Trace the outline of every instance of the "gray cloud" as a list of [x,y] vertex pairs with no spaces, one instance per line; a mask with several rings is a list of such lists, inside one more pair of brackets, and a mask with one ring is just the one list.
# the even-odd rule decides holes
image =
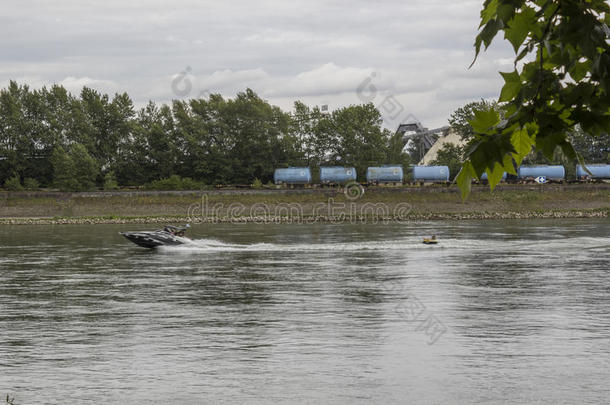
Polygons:
[[[252,2],[241,0],[226,2],[179,0],[170,3],[158,0],[134,0],[130,2],[107,0],[103,2],[58,0],[51,2],[41,0],[3,1],[3,14],[0,20],[0,86],[16,79],[36,87],[59,82],[76,93],[83,84],[107,92],[128,92],[139,106],[149,101],[166,102],[179,97],[172,89],[172,83],[187,67],[191,92],[184,97],[195,97],[207,91],[231,96],[249,86],[273,103],[289,110],[296,99],[311,104],[328,104],[333,108],[363,102],[357,93],[357,87],[374,73],[373,82],[377,92],[373,101],[377,106],[390,99],[399,103],[405,114],[412,113],[428,126],[443,126],[451,111],[473,99],[496,97],[502,82],[497,70],[510,70],[511,49],[505,45],[494,46],[482,56],[473,69],[467,69],[474,55],[473,46],[482,0],[454,2],[447,0],[386,1],[381,3],[331,0],[258,1]],[[394,114],[383,110],[387,126],[395,124]]]

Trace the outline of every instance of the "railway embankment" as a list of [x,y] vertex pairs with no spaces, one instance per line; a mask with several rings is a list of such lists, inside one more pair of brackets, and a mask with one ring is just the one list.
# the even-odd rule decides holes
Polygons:
[[610,184],[546,184],[542,185],[500,185],[492,193],[486,186],[474,186],[469,200],[463,201],[456,187],[383,187],[365,188],[347,193],[338,188],[286,189],[226,189],[195,191],[127,191],[67,193],[45,191],[35,192],[0,193],[0,224],[58,224],[103,223],[234,222],[302,223],[359,221],[363,222],[426,220],[509,219],[588,217],[606,218],[610,213]]

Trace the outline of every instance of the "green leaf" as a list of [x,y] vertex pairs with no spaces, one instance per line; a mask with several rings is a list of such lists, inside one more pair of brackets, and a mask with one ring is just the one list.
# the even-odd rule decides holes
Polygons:
[[509,40],[513,46],[515,53],[517,53],[519,49],[529,34],[531,25],[535,22],[535,12],[532,8],[527,8],[523,11],[516,14],[508,24],[508,26],[505,30],[505,39]]
[[610,111],[606,110],[605,114],[595,113],[582,109],[574,109],[571,116],[574,121],[579,123],[581,127],[586,133],[597,136],[605,132],[610,132]]
[[569,71],[570,75],[575,82],[579,82],[580,81],[586,76],[589,71],[591,67],[591,62],[589,61],[583,61],[585,62],[576,63]]
[[470,161],[466,161],[462,167],[455,180],[461,192],[462,200],[465,201],[469,195],[471,191],[471,186],[472,178],[476,176],[474,170]]
[[559,110],[561,111],[558,117],[560,119],[567,124],[571,126],[572,125],[574,124],[574,121],[570,119],[571,113],[570,109],[565,108],[567,109]]
[[[543,42],[545,47],[545,49],[547,53],[547,57],[550,58],[552,54],[552,51],[550,41],[547,39],[546,38]],[[554,63],[551,68],[551,70],[554,66]]]
[[496,16],[497,11],[499,3],[499,1],[497,0],[490,0],[492,1],[488,1],[481,12],[481,24],[480,26],[487,24],[490,20]]
[[534,45],[530,42],[528,42],[515,59],[514,63],[516,67],[516,65],[517,63],[526,56],[534,49]]
[[546,133],[544,137],[540,136],[536,137],[536,147],[543,152],[544,156],[551,160],[553,159],[553,155],[558,145],[565,141],[565,134],[562,132],[553,132],[551,133]]
[[487,49],[496,35],[499,30],[503,28],[503,21],[494,19],[488,22],[483,29],[479,35],[485,46],[485,49]]
[[474,118],[468,121],[471,126],[475,132],[481,134],[485,134],[490,133],[493,128],[500,122],[500,118],[498,112],[492,109],[487,110],[478,110],[474,111]]
[[502,165],[496,162],[493,167],[492,169],[488,169],[486,170],[488,178],[488,182],[491,190],[493,191],[495,187],[501,180],[504,173],[504,170]]
[[483,173],[491,162],[493,162],[492,154],[488,150],[490,145],[489,142],[480,142],[474,151],[473,150],[469,157],[474,173],[477,178],[480,178]]
[[511,142],[516,152],[512,155],[519,166],[523,159],[530,153],[531,149],[534,144],[534,140],[532,138],[529,134],[527,128],[522,128],[515,130],[511,136]]
[[[486,49],[488,48],[498,31],[504,27],[504,22],[499,19],[488,19],[484,18],[480,26],[484,26],[483,30],[477,36],[475,40],[475,56],[469,68],[473,66],[480,52],[481,44],[483,43]],[[484,10],[485,11],[489,5],[495,1],[497,3],[497,0],[492,0]]]
[[515,98],[519,93],[521,89],[522,85],[519,74],[516,69],[515,71],[506,73],[500,72],[505,81],[505,85],[503,87],[501,91],[500,97],[498,101],[501,102],[509,101]]
[[497,14],[497,18],[503,21],[505,26],[512,19],[515,14],[516,10],[513,4],[500,4],[497,9],[496,16]]
[[479,35],[476,36],[474,47],[475,45],[475,56],[469,67],[469,69],[473,66],[476,61],[477,58],[480,51],[482,40],[481,36]]
[[506,172],[510,174],[517,175],[517,172],[513,163],[513,159],[512,154],[508,154],[504,156],[504,158],[503,167]]

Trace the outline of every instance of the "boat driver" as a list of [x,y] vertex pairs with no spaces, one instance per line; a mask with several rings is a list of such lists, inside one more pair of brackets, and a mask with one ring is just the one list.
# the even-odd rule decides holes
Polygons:
[[174,235],[175,236],[183,237],[184,236],[187,229],[190,228],[190,224],[186,224],[184,228],[180,228],[172,226],[168,226],[164,229],[168,232]]

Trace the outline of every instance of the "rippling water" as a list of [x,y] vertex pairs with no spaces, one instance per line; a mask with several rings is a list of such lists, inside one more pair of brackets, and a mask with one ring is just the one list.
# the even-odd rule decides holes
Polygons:
[[[610,396],[610,220],[591,220],[470,222],[433,222],[384,225],[196,225],[190,233],[194,240],[189,246],[148,251],[126,241],[116,232],[136,229],[132,226],[0,226],[0,396],[15,395],[17,404],[66,403],[188,404],[213,403],[543,403],[605,403]],[[434,233],[442,241],[437,247],[420,244],[421,236]]]

